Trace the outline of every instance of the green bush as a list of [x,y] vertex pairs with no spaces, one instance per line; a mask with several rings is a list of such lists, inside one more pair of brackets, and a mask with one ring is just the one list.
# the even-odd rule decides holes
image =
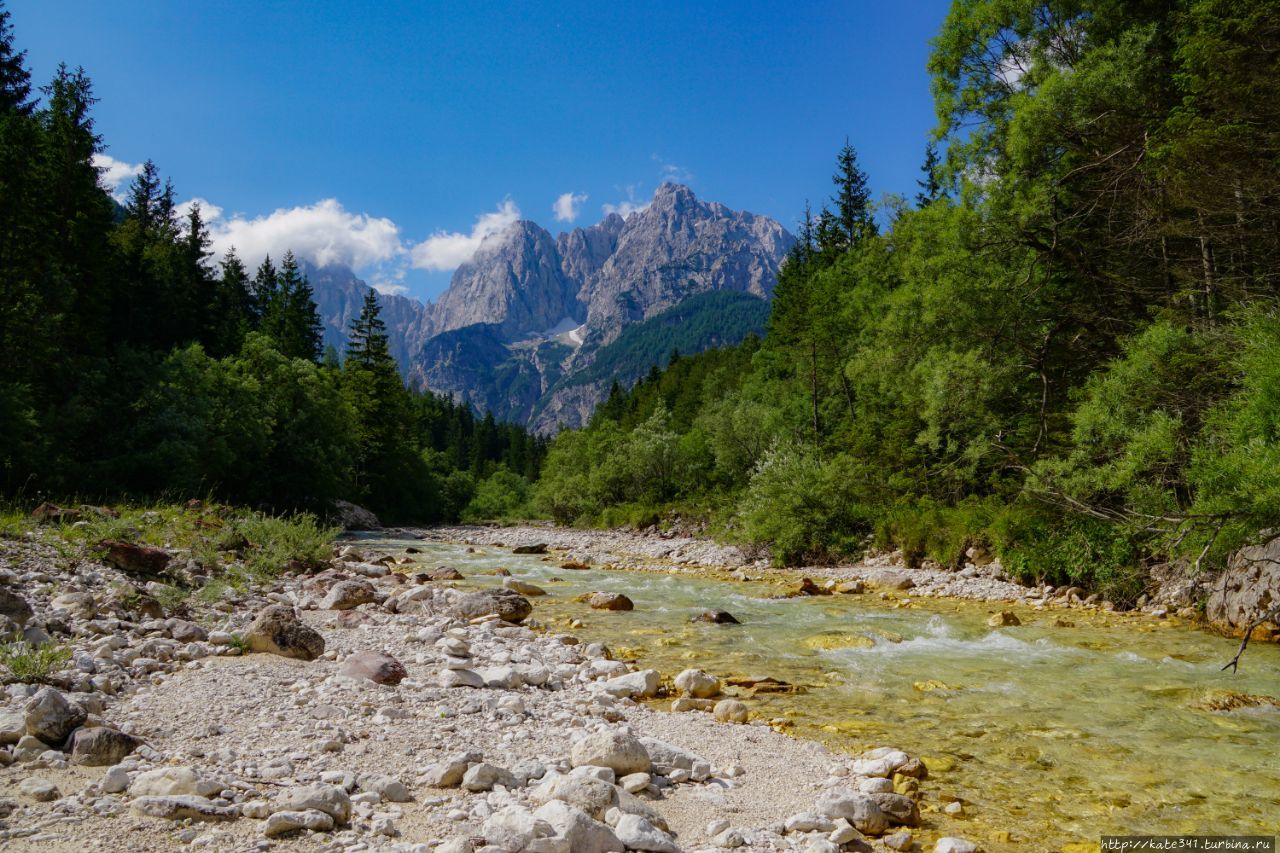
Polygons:
[[39,646],[20,641],[0,644],[0,665],[7,669],[9,674],[5,680],[15,682],[43,682],[51,675],[61,669],[71,658],[71,650],[64,646],[50,642]]
[[462,520],[468,522],[491,520],[511,519],[527,514],[527,504],[529,497],[529,484],[523,477],[510,471],[504,467],[499,467],[494,473],[477,485],[473,497],[462,514]]

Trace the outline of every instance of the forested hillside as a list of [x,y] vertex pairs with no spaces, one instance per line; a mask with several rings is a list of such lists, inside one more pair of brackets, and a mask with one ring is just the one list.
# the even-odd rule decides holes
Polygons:
[[973,544],[990,547],[1023,576],[1096,585],[1121,601],[1137,596],[1145,564],[1179,558],[1206,568],[1280,519],[1280,13],[1268,0],[1138,3],[959,0],[937,36],[930,65],[939,121],[927,151],[919,196],[873,204],[852,146],[839,153],[831,203],[805,219],[801,239],[782,271],[767,336],[732,350],[682,360],[606,405],[587,430],[560,435],[553,446],[537,497],[560,521],[647,519],[670,507],[709,515],[729,537],[770,546],[779,562],[800,562],[856,553],[872,540],[954,565]]
[[0,5],[0,486],[7,497],[211,496],[276,509],[325,509],[335,497],[356,500],[395,517],[456,518],[492,473],[508,484],[535,476],[545,447],[521,428],[476,419],[468,408],[406,391],[390,354],[376,299],[367,299],[344,362],[320,352],[321,328],[310,285],[291,254],[250,271],[232,252],[214,266],[199,205],[179,217],[173,188],[149,161],[120,204],[101,187],[93,157],[105,148],[92,120],[93,88],[85,71],[62,66],[51,83],[35,91],[5,11]]

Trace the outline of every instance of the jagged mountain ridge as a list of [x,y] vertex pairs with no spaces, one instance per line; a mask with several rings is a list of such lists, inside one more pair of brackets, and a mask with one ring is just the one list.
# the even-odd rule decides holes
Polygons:
[[[625,218],[612,213],[599,223],[552,237],[545,228],[524,219],[486,240],[472,259],[457,269],[446,292],[433,305],[398,296],[380,295],[394,355],[412,386],[441,392],[546,432],[581,424],[608,389],[595,383],[569,384],[566,379],[591,367],[598,353],[618,338],[624,328],[654,318],[694,295],[727,290],[768,300],[793,238],[776,220],[699,200],[687,186],[662,184],[649,205]],[[329,342],[343,348],[350,322],[369,287],[343,267],[311,268],[310,274]],[[632,373],[639,375],[664,352],[653,351]],[[547,394],[570,393],[575,397],[572,405],[560,405]],[[703,334],[704,345],[737,342]],[[710,321],[702,315],[700,329]]]

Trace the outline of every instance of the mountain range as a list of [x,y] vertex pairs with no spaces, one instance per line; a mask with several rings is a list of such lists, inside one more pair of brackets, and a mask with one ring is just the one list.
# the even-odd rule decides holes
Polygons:
[[[411,386],[450,395],[500,419],[520,423],[544,433],[583,425],[616,381],[627,388],[676,349],[686,353],[736,343],[750,333],[763,331],[778,271],[795,240],[773,219],[699,200],[687,186],[665,182],[648,205],[624,218],[613,212],[598,224],[554,236],[536,223],[522,219],[484,241],[473,257],[456,270],[448,288],[434,304],[383,293],[379,297],[393,355]],[[343,350],[351,320],[356,317],[369,287],[345,266],[306,267],[325,328],[325,342]]]

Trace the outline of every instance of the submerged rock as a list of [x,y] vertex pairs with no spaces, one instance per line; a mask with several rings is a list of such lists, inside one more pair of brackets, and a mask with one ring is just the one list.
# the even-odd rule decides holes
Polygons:
[[693,622],[702,622],[714,624],[740,624],[739,620],[727,611],[719,610],[707,609],[696,615],[690,620]]
[[634,609],[634,605],[631,599],[624,594],[613,592],[595,592],[588,597],[587,602],[591,608],[612,611],[630,611]]
[[1011,611],[1003,610],[992,615],[987,621],[987,625],[991,627],[1000,627],[1019,626],[1022,624],[1018,616]]
[[547,553],[548,546],[544,543],[517,546],[512,549],[512,554],[525,555],[538,555]]

